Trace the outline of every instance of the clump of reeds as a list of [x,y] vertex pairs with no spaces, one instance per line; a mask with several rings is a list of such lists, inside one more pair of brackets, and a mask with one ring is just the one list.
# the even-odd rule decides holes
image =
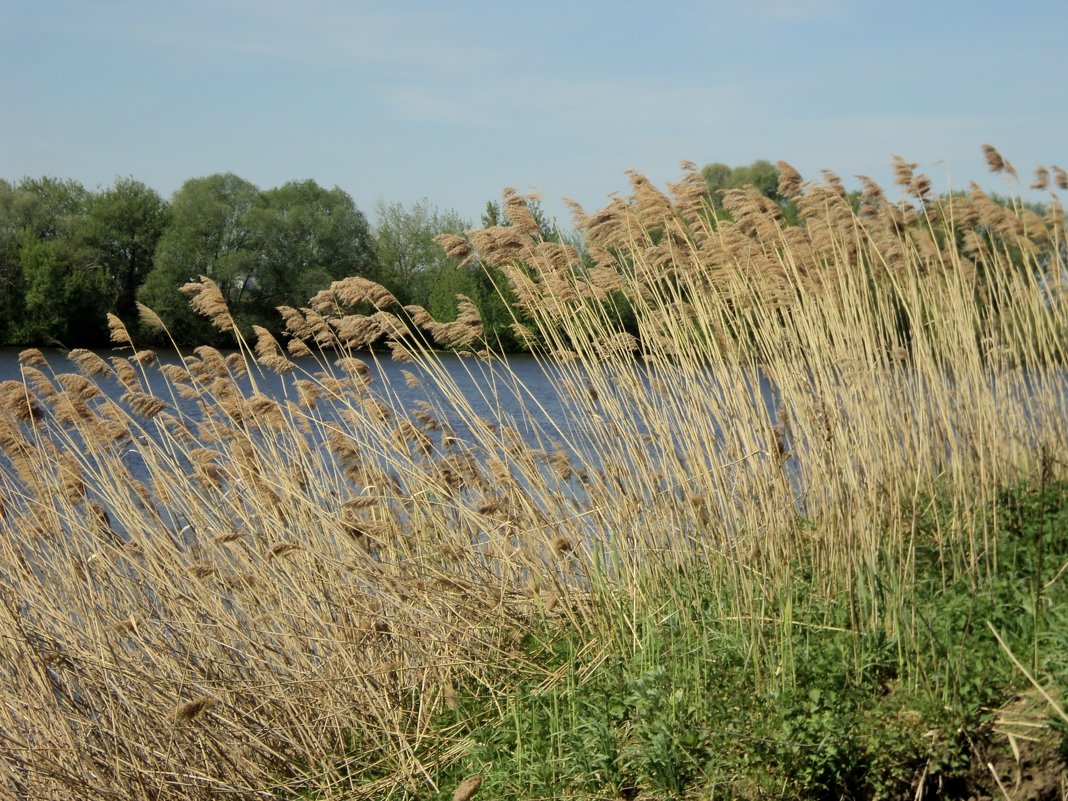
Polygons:
[[[449,255],[500,268],[520,306],[515,324],[551,372],[563,402],[562,416],[546,419],[533,395],[491,350],[476,305],[461,297],[456,320],[442,323],[362,277],[338,281],[300,309],[284,308],[282,340],[259,328],[247,343],[208,278],[184,288],[197,309],[235,337],[234,353],[205,347],[172,356],[138,350],[120,320],[109,321],[118,354],[69,353],[72,372],[57,372],[38,350],[22,353],[23,380],[0,384],[0,628],[6,656],[0,668],[0,790],[13,797],[204,798],[424,787],[457,750],[424,736],[441,711],[458,709],[456,686],[493,695],[493,677],[509,666],[528,620],[551,613],[562,625],[587,626],[597,609],[581,601],[605,586],[637,598],[668,571],[711,570],[731,591],[718,598],[725,627],[752,632],[754,653],[776,647],[764,631],[780,587],[802,568],[829,592],[850,592],[856,631],[889,630],[907,638],[908,577],[915,571],[916,522],[933,493],[947,493],[965,521],[996,501],[998,488],[1067,446],[1064,212],[1052,201],[1045,216],[980,191],[938,199],[916,166],[897,159],[898,200],[870,182],[853,198],[833,173],[808,183],[787,164],[779,167],[801,225],[788,225],[780,207],[753,190],[734,190],[714,212],[692,164],[666,193],[632,173],[632,193],[592,215],[574,207],[581,243],[546,242],[520,195],[507,194],[508,224],[444,240]],[[945,564],[976,571],[996,556],[981,526],[936,533]],[[409,409],[382,375],[390,359],[405,363],[404,383],[425,395]],[[438,347],[479,354],[456,371]],[[496,401],[506,393],[522,411],[508,416]],[[1009,170],[991,148],[990,167]]]

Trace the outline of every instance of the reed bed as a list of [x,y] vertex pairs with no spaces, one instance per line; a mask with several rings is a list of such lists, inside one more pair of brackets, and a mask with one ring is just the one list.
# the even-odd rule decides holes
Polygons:
[[[59,798],[375,797],[437,793],[439,771],[464,754],[465,740],[441,721],[461,690],[504,708],[502,676],[538,675],[539,664],[524,657],[523,638],[537,622],[626,639],[626,626],[598,628],[606,617],[638,608],[672,577],[712,575],[717,626],[750,644],[746,668],[767,685],[790,685],[791,582],[804,573],[826,598],[849,595],[853,633],[883,632],[906,644],[919,626],[911,607],[919,544],[935,544],[945,576],[984,575],[998,562],[991,514],[1004,487],[1022,478],[1063,479],[1068,442],[1068,279],[1063,211],[1054,194],[1043,218],[1018,201],[999,202],[974,185],[968,193],[935,199],[928,180],[899,158],[896,201],[871,182],[852,199],[832,173],[808,183],[784,164],[782,193],[794,201],[803,224],[787,226],[780,208],[749,188],[730,191],[717,215],[692,164],[666,193],[632,173],[632,193],[592,215],[573,209],[582,247],[544,240],[523,196],[505,193],[509,225],[442,239],[448,254],[500,268],[517,303],[516,328],[553,375],[567,408],[550,421],[487,340],[474,305],[461,297],[455,321],[438,321],[362,277],[339,280],[300,309],[281,308],[287,336],[242,335],[209,277],[185,287],[194,308],[235,337],[232,353],[204,346],[174,362],[137,348],[122,321],[111,318],[115,355],[71,351],[76,372],[56,372],[36,350],[22,353],[23,381],[0,384],[0,795]],[[408,381],[433,389],[409,409],[368,368],[384,358],[409,363]],[[436,348],[464,350],[482,389],[478,405],[458,387]],[[487,419],[476,410],[506,392],[530,413]],[[954,525],[921,532],[920,522],[935,502],[952,504]],[[260,391],[272,373],[284,376],[282,397]],[[904,646],[899,654],[904,681],[919,681]]]

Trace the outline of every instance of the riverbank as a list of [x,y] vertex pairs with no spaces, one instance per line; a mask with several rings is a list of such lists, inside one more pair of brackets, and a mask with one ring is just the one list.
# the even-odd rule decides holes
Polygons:
[[[423,692],[445,695],[443,710],[419,736],[417,757],[436,767],[427,777],[411,776],[412,784],[431,783],[439,790],[411,795],[446,799],[469,775],[481,776],[480,796],[495,799],[572,798],[912,799],[1061,798],[1065,787],[1065,720],[1054,687],[1068,681],[1068,484],[1031,480],[1004,489],[986,521],[998,558],[992,571],[941,559],[937,537],[959,523],[945,498],[931,498],[915,529],[916,572],[914,588],[899,608],[877,610],[888,599],[883,589],[860,578],[830,599],[819,591],[817,578],[799,569],[778,595],[757,599],[766,616],[757,625],[733,623],[721,599],[733,589],[729,577],[690,564],[623,593],[605,588],[582,598],[547,596],[524,620],[510,621],[488,635],[501,645],[494,671]],[[373,787],[375,747],[355,733],[349,771],[361,766]],[[865,631],[856,618],[879,613],[896,621],[896,630]],[[1027,676],[1047,677],[1038,689]]]

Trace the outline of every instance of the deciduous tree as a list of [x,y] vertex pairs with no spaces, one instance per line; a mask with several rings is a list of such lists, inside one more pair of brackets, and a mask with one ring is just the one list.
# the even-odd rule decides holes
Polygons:
[[2,303],[7,313],[5,340],[19,344],[55,343],[71,346],[103,341],[110,299],[106,278],[85,238],[87,211],[92,195],[78,182],[45,177],[23,180],[5,195],[1,237],[4,263],[0,279],[13,293]]
[[15,188],[7,181],[0,179],[0,345],[11,342],[10,333],[15,321],[22,316],[24,297],[21,271],[18,259],[18,228],[15,216]]
[[779,169],[766,160],[757,160],[748,165],[731,167],[720,162],[711,163],[702,168],[701,172],[706,184],[712,204],[718,209],[722,207],[722,196],[725,191],[749,185],[753,186],[764,195],[777,203],[784,201],[778,192]]
[[174,338],[181,342],[201,342],[217,337],[209,325],[189,308],[187,298],[178,291],[186,283],[206,274],[218,284],[228,302],[237,300],[253,267],[254,252],[249,246],[248,212],[261,194],[255,185],[231,173],[225,173],[187,180],[175,194],[171,202],[171,222],[158,243],[153,267],[139,293],[139,298],[166,322]]
[[350,275],[375,275],[377,265],[369,223],[348,194],[337,188],[327,190],[313,181],[294,181],[264,192],[249,182],[229,173],[188,180],[172,198],[170,224],[159,243],[154,265],[140,293],[140,299],[160,315],[178,342],[205,342],[219,337],[189,309],[186,297],[179,292],[180,287],[204,274],[218,285],[235,321],[245,329],[253,323],[277,330],[280,321],[275,308],[280,305],[301,306],[333,280]]
[[425,198],[408,207],[400,203],[377,203],[376,210],[375,242],[380,271],[380,281],[404,304],[414,304],[427,307],[433,294],[440,300],[443,293],[452,292],[451,303],[455,303],[455,292],[464,293],[469,287],[461,279],[456,262],[447,257],[435,237],[445,233],[459,234],[471,225],[454,211],[441,211]]
[[153,188],[131,178],[120,178],[109,188],[93,196],[89,203],[85,234],[86,245],[92,250],[96,263],[104,272],[112,298],[111,310],[126,320],[132,321],[135,316],[135,303],[137,290],[152,269],[154,256],[159,241],[169,221],[169,205]]
[[277,325],[276,306],[304,306],[310,297],[333,281],[348,276],[375,276],[378,270],[373,236],[367,219],[347,193],[337,187],[328,190],[312,180],[290,182],[263,192],[248,212],[249,246],[255,253],[255,258],[234,302],[249,321],[271,328]]

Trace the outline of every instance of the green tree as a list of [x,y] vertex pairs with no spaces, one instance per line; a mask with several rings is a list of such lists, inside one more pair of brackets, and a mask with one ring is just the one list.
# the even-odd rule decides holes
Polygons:
[[722,192],[731,187],[732,168],[721,162],[714,162],[704,166],[701,171],[705,182],[710,200],[717,209],[721,208]]
[[454,211],[441,211],[425,198],[407,208],[400,203],[377,203],[376,210],[375,244],[380,270],[380,280],[402,303],[428,307],[433,296],[440,302],[443,294],[452,291],[450,303],[455,304],[455,293],[467,294],[469,288],[460,275],[457,262],[447,257],[435,237],[442,234],[460,234],[471,225]]
[[86,244],[93,252],[96,262],[104,271],[113,299],[111,310],[129,323],[136,317],[135,304],[137,291],[151,270],[157,245],[169,221],[169,206],[156,191],[131,178],[116,179],[112,187],[94,196],[89,204],[85,235]]
[[483,290],[482,284],[478,279],[478,273],[483,269],[477,264],[462,266],[454,263],[451,267],[444,268],[438,272],[428,291],[425,307],[435,319],[445,322],[455,320],[457,311],[457,295],[463,295],[471,299],[481,311],[484,304],[480,304],[478,299]]
[[261,194],[255,185],[231,173],[225,173],[187,180],[171,200],[171,221],[158,243],[153,266],[138,294],[140,300],[160,315],[178,342],[209,342],[219,338],[206,321],[196,315],[189,307],[187,298],[179,292],[180,287],[204,274],[217,282],[229,304],[239,299],[253,268],[254,252],[249,246],[248,213]]
[[276,308],[280,305],[304,306],[310,297],[333,281],[350,275],[375,276],[378,272],[378,263],[374,248],[374,238],[366,218],[348,194],[339,188],[325,189],[312,180],[289,182],[280,187],[264,191],[248,212],[249,248],[255,255],[234,302],[242,317],[269,328],[277,328]]
[[779,170],[776,166],[765,160],[757,160],[748,165],[731,167],[720,162],[711,163],[702,168],[702,175],[705,181],[712,204],[718,210],[722,208],[722,194],[731,189],[752,185],[765,196],[777,203],[782,203],[786,200],[778,193]]
[[15,188],[13,215],[18,227],[27,230],[35,239],[52,240],[68,236],[75,225],[84,217],[91,194],[79,182],[52,177],[24,178]]
[[22,180],[12,191],[5,191],[0,237],[4,263],[1,280],[12,292],[2,303],[7,313],[5,341],[15,344],[36,344],[56,342],[71,346],[99,343],[105,339],[106,323],[105,313],[111,306],[106,278],[86,240],[86,224],[91,195],[80,183],[46,177]]
[[752,185],[766,197],[777,203],[781,203],[784,199],[778,191],[780,172],[776,166],[765,160],[756,160],[749,165],[736,167],[732,172],[731,179],[731,186],[736,187]]
[[313,181],[294,181],[263,192],[249,182],[229,173],[187,180],[171,200],[171,222],[158,244],[154,265],[138,297],[161,316],[176,340],[185,344],[222,340],[207,321],[193,313],[179,287],[203,274],[217,283],[236,322],[244,329],[255,323],[277,331],[280,321],[275,308],[280,305],[301,306],[333,280],[349,275],[375,275],[377,266],[369,224],[349,195],[337,188],[328,191]]
[[111,298],[105,274],[93,261],[93,253],[78,234],[69,238],[33,239],[25,230],[20,238],[20,260],[25,288],[24,304],[25,314],[21,325],[15,333],[19,344],[55,343],[70,347],[102,344],[106,339],[106,312]]
[[24,304],[24,293],[18,249],[18,224],[15,216],[16,190],[8,181],[0,179],[0,344],[11,344],[11,330],[17,320],[23,316]]

